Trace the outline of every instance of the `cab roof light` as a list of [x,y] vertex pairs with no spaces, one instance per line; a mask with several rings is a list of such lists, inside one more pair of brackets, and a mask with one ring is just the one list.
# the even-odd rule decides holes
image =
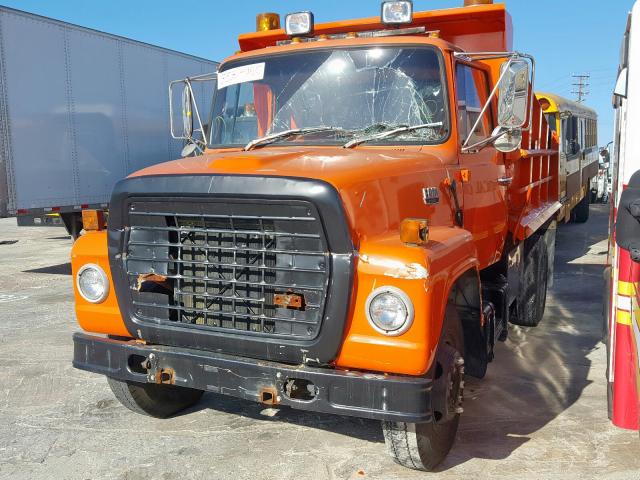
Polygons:
[[384,25],[398,25],[411,23],[413,19],[413,4],[411,0],[397,0],[395,1],[386,1],[382,2],[381,20]]
[[314,17],[312,12],[307,11],[305,12],[300,12],[288,14],[285,19],[285,30],[287,35],[292,36],[301,36],[308,35],[313,32],[314,24]]
[[[298,42],[302,41],[307,42],[326,40],[337,40],[349,38],[367,38],[384,37],[406,35],[419,35],[426,34],[434,38],[439,38],[439,31],[426,31],[426,27],[411,27],[409,28],[405,28],[389,30],[378,30],[332,34],[323,34],[315,37],[297,38]],[[281,40],[276,42],[277,47],[278,46],[288,45],[292,43],[292,40]]]
[[266,13],[261,13],[256,16],[256,32],[275,30],[280,28],[280,16],[276,13],[268,12]]

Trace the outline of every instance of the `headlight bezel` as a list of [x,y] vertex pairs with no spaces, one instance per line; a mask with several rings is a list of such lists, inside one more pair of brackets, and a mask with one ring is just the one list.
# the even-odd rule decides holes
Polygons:
[[[392,286],[385,286],[379,287],[372,291],[367,298],[365,305],[365,313],[369,324],[375,331],[384,335],[393,337],[402,335],[408,331],[412,326],[415,315],[413,304],[408,295],[402,289]],[[394,330],[387,330],[378,325],[372,317],[370,310],[372,302],[379,296],[385,294],[392,295],[398,298],[402,303],[406,310],[406,318],[402,326]]]
[[[81,297],[86,301],[93,304],[99,304],[104,302],[108,296],[110,291],[110,284],[109,279],[104,269],[100,265],[93,263],[86,263],[78,271],[76,275],[76,288]],[[94,299],[87,296],[81,287],[80,280],[83,273],[91,268],[96,271],[104,285],[104,291],[99,297]]]

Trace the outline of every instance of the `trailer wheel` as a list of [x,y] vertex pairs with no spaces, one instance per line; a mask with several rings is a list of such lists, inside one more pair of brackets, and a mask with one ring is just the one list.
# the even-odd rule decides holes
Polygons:
[[516,315],[510,315],[510,322],[517,325],[529,327],[534,327],[538,325],[543,317],[546,306],[546,302],[549,270],[547,246],[544,241],[544,237],[540,236],[525,257],[524,274],[521,284],[523,288],[517,298],[517,304]]
[[588,196],[585,196],[574,208],[571,213],[572,220],[576,223],[585,223],[588,221],[590,212],[590,205]]
[[[433,397],[434,413],[432,421],[425,423],[381,422],[387,450],[395,462],[405,467],[417,470],[430,471],[442,462],[451,449],[457,432],[462,405],[464,382],[464,361],[462,355],[464,348],[464,339],[462,326],[454,306],[448,306],[434,370],[434,384],[431,395],[442,395],[439,399]],[[443,406],[443,412],[434,409],[439,405]]]
[[121,404],[133,412],[158,418],[166,418],[198,403],[204,391],[171,385],[162,385],[122,381],[107,376],[108,383],[115,396]]

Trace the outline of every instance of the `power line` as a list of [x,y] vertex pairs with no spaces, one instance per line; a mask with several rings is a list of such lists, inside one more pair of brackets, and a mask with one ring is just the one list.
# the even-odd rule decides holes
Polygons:
[[591,92],[587,89],[590,85],[590,74],[573,74],[572,77],[575,81],[572,85],[573,85],[574,89],[572,93],[576,96],[576,102],[583,103],[587,96]]

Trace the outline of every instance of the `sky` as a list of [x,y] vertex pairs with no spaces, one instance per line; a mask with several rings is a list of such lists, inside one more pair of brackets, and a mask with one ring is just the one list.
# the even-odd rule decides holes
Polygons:
[[[151,0],[0,0],[3,5],[214,60],[221,60],[237,51],[237,34],[255,30],[255,14],[269,10],[284,15],[289,12],[312,10],[317,22],[379,15],[380,0],[275,0],[267,1],[251,0],[204,0],[193,2]],[[536,90],[552,92],[573,99],[572,74],[591,74],[590,93],[585,103],[599,113],[599,142],[602,147],[612,140],[613,120],[611,98],[616,78],[621,40],[633,0],[506,0],[507,8],[512,16],[514,25],[514,49],[531,54],[537,59]],[[414,0],[415,11],[461,6],[464,0]]]

